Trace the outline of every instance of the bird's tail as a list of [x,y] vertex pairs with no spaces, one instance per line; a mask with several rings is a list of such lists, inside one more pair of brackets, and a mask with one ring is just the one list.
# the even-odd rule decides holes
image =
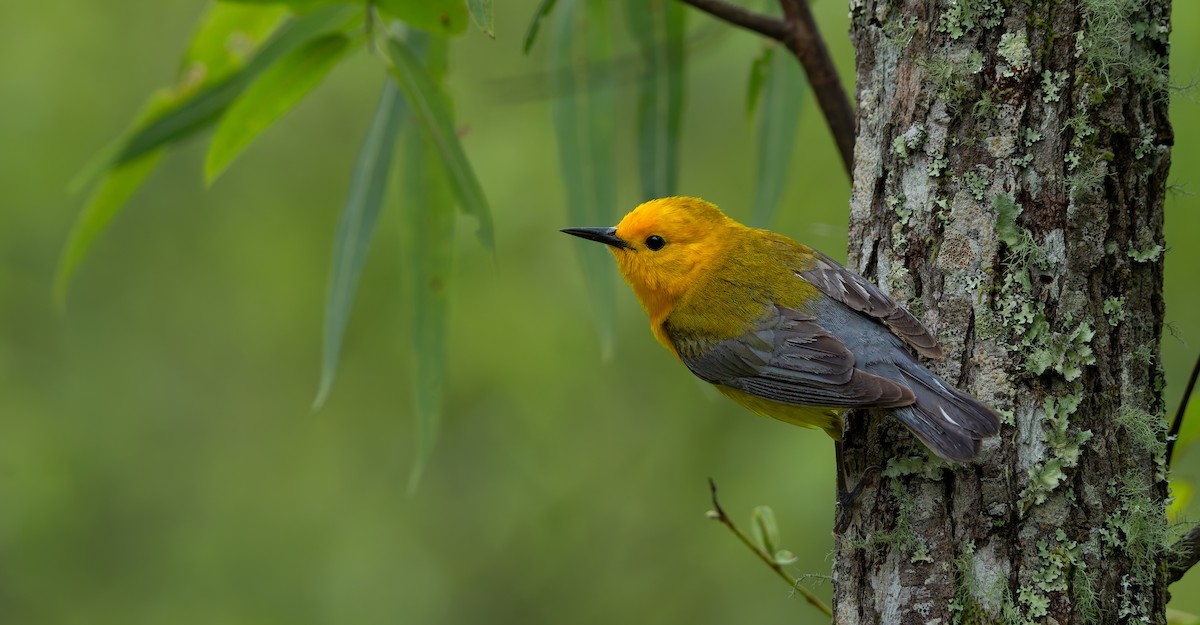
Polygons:
[[906,353],[895,363],[901,375],[900,380],[912,390],[916,398],[913,404],[893,409],[894,414],[929,448],[944,459],[960,462],[972,460],[979,452],[980,440],[997,434],[999,430],[999,417],[994,411],[975,398],[958,390],[927,369]]

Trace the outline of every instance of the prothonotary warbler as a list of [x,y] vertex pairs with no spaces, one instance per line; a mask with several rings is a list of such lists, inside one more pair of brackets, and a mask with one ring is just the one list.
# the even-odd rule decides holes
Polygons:
[[746,227],[723,214],[715,205],[696,198],[672,197],[645,202],[624,217],[616,227],[566,228],[563,232],[608,245],[623,275],[649,315],[654,337],[698,376],[749,410],[797,425],[822,428],[837,441],[842,436],[841,413],[850,408],[888,408],[933,452],[950,461],[969,461],[978,454],[981,440],[999,433],[998,415],[978,400],[958,390],[921,365],[912,351],[939,360],[944,354],[934,337],[916,318],[875,285],[816,250],[773,232]]

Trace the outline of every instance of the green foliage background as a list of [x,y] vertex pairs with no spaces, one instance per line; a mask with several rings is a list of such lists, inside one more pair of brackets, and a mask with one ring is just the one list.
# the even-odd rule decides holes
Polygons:
[[[466,149],[495,213],[496,254],[480,247],[472,219],[461,219],[449,289],[450,369],[440,441],[417,494],[404,493],[414,450],[411,341],[402,286],[406,258],[401,211],[386,205],[351,318],[337,384],[321,412],[309,410],[320,372],[321,329],[331,245],[350,172],[384,77],[379,60],[358,53],[240,158],[209,191],[202,183],[206,141],[194,139],[167,160],[101,238],[79,270],[65,315],[51,306],[55,262],[81,201],[64,190],[70,177],[126,124],[149,92],[170,81],[204,3],[41,0],[0,8],[0,342],[0,617],[11,623],[604,623],[815,622],[819,617],[718,525],[706,520],[708,476],[718,480],[726,509],[748,525],[752,505],[773,504],[797,575],[829,573],[833,508],[832,446],[823,434],[751,416],[700,383],[653,342],[633,295],[617,285],[615,354],[604,360],[575,248],[585,244],[556,232],[561,226],[607,225],[642,200],[634,151],[636,70],[618,63],[618,201],[605,224],[568,224],[544,71],[545,41],[524,57],[521,38],[538,2],[496,3],[496,41],[472,29],[451,43],[448,83]],[[744,112],[747,71],[763,46],[758,38],[689,13],[689,63],[679,190],[716,202],[746,221],[754,202],[755,127]],[[799,123],[795,163],[772,228],[843,257],[848,186],[827,131],[811,102]],[[1172,410],[1200,343],[1200,291],[1191,284],[1200,255],[1200,195],[1168,197],[1167,302],[1172,331],[1163,341]],[[1200,110],[1192,91],[1173,94],[1173,182],[1188,192],[1200,191]],[[1200,5],[1175,2],[1172,66],[1176,85],[1200,80]],[[854,83],[844,3],[823,0],[814,6],[848,86]],[[1200,573],[1176,585],[1174,607],[1200,613]],[[1175,475],[1194,482],[1200,474],[1200,452],[1184,443]],[[618,37],[614,53],[634,55],[636,44]],[[829,584],[809,580],[825,596]]]

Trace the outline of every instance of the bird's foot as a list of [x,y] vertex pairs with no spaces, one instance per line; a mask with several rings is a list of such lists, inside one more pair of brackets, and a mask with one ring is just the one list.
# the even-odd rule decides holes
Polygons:
[[835,535],[841,535],[849,525],[851,508],[861,494],[864,486],[869,482],[873,483],[882,469],[877,466],[871,466],[866,468],[856,485],[848,491],[841,491],[837,493],[836,510],[836,519],[833,531]]

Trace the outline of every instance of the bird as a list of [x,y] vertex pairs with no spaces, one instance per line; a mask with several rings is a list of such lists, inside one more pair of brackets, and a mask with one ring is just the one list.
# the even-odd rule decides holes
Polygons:
[[[717,206],[701,199],[681,196],[656,199],[640,204],[613,227],[572,227],[561,232],[608,245],[624,278],[649,316],[653,336],[695,375],[750,411],[796,425],[822,429],[838,443],[839,466],[843,413],[854,408],[886,408],[934,454],[951,462],[968,462],[980,455],[981,441],[1000,432],[997,413],[976,398],[955,388],[923,365],[916,355],[942,360],[944,352],[931,332],[912,314],[876,285],[823,253],[775,232],[748,227],[725,215]],[[838,468],[839,503],[845,491],[842,469]]]

